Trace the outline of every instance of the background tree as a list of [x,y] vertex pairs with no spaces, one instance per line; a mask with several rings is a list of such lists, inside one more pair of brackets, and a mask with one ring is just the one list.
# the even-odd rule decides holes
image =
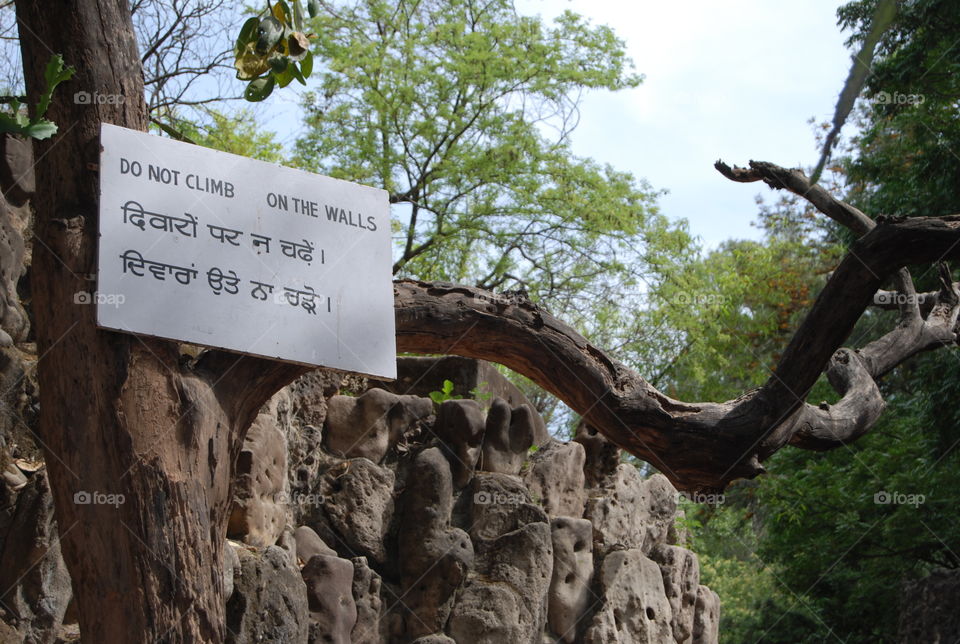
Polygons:
[[[704,566],[704,578],[726,598],[722,629],[735,641],[896,641],[902,581],[924,576],[933,567],[957,568],[960,537],[949,514],[957,505],[959,419],[951,403],[959,388],[955,346],[914,358],[887,376],[881,386],[889,408],[872,433],[843,451],[820,454],[787,450],[771,458],[772,474],[752,485],[736,486],[723,508],[699,512],[696,547]],[[957,74],[960,58],[954,47],[960,14],[954,4],[930,1],[901,4],[899,16],[880,43],[860,112],[860,134],[852,141],[843,169],[849,199],[867,212],[909,216],[958,211],[956,147],[960,144]],[[852,47],[863,37],[876,2],[852,2],[839,10],[841,24],[853,30]],[[854,332],[855,344],[873,340],[894,322],[896,314],[876,307],[865,315]],[[938,288],[936,273],[925,265],[912,269],[921,292]],[[735,592],[756,578],[766,579],[767,597]],[[892,503],[894,494],[923,498],[923,503]],[[843,231],[827,230],[828,238],[851,240]],[[818,395],[831,400],[829,389],[821,388]]]

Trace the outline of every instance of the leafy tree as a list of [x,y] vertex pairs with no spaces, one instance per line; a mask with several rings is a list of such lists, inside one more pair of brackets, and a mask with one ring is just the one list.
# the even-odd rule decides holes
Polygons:
[[[922,576],[933,567],[959,568],[960,532],[950,514],[958,504],[960,419],[952,402],[960,389],[955,347],[915,358],[888,374],[882,385],[889,409],[870,435],[839,452],[816,454],[784,449],[771,459],[770,474],[761,480],[748,504],[737,494],[728,495],[728,504],[716,512],[691,512],[702,519],[696,547],[705,561],[704,576],[714,588],[736,587],[742,579],[774,574],[780,588],[769,602],[756,602],[752,593],[727,592],[723,628],[733,640],[783,642],[838,640],[861,642],[896,641],[901,582]],[[960,9],[955,3],[930,1],[901,4],[898,17],[880,43],[860,114],[862,133],[854,140],[845,165],[850,200],[867,212],[917,216],[958,212],[960,200],[955,178],[960,167],[952,150],[960,144],[957,104],[960,93],[956,72],[960,57],[954,47]],[[868,27],[877,2],[853,2],[840,9],[841,23],[855,30],[850,45],[856,46]],[[892,312],[868,311],[854,331],[855,344],[875,338],[894,321]],[[937,289],[937,275],[926,266],[914,270],[919,290]],[[748,545],[742,553],[732,553],[717,544],[728,535]]]
[[202,111],[207,117],[205,121],[195,121],[180,119],[172,119],[177,123],[178,133],[196,144],[247,157],[275,163],[284,161],[283,147],[272,132],[261,130],[257,125],[255,115],[248,109],[242,109],[231,114],[207,108]]
[[472,283],[485,288],[522,288],[560,313],[583,310],[583,302],[640,302],[645,270],[660,257],[681,253],[691,243],[687,234],[657,213],[652,189],[628,174],[571,154],[568,137],[576,123],[579,95],[594,89],[619,90],[641,83],[611,28],[590,26],[583,18],[568,11],[550,28],[536,18],[519,16],[510,0],[394,2],[363,0],[349,3],[325,3],[313,26],[318,36],[314,50],[321,87],[304,102],[310,131],[297,145],[300,166],[387,189],[396,208],[396,275]]

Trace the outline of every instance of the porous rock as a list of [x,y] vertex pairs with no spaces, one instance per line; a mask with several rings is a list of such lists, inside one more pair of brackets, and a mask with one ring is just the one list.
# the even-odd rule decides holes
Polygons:
[[325,449],[338,456],[345,458],[364,457],[375,463],[380,463],[391,447],[397,444],[403,434],[418,420],[429,416],[434,412],[431,399],[414,396],[399,396],[380,389],[372,389],[357,397],[335,395],[328,400],[323,441]]
[[665,542],[669,528],[673,524],[677,505],[677,492],[663,475],[655,474],[644,480],[635,466],[625,463],[618,466],[613,476],[606,481],[604,487],[593,490],[586,504],[585,517],[593,523],[595,548],[603,555],[616,546],[627,548],[640,548],[647,554],[656,544]]
[[664,544],[658,544],[651,549],[650,556],[660,567],[663,578],[665,592],[671,606],[673,635],[676,641],[682,643],[687,641],[692,636],[695,608],[698,594],[699,580],[699,566],[697,556],[692,552],[680,547]]
[[227,644],[251,644],[257,642],[288,642],[292,644],[306,644],[308,640],[309,624],[309,613],[306,587],[300,573],[288,552],[277,546],[270,546],[264,549],[253,551],[243,547],[237,550],[241,565],[234,577],[234,591],[227,603]]
[[613,551],[604,558],[600,572],[600,585],[603,601],[587,629],[584,638],[585,644],[660,644],[673,641],[671,625],[672,617],[670,604],[664,592],[661,573],[656,563],[649,559],[638,549]]
[[301,571],[306,587],[310,617],[309,636],[309,643],[351,644],[351,633],[357,621],[357,609],[353,594],[354,567],[352,561],[329,555],[313,555]]
[[601,486],[609,477],[613,475],[620,463],[620,451],[618,447],[607,439],[594,428],[581,421],[578,426],[573,440],[584,446],[585,456],[584,471],[586,486],[592,488]]
[[336,551],[328,546],[318,534],[311,528],[307,526],[300,526],[294,532],[294,536],[298,559],[305,565],[314,555],[338,556]]
[[463,488],[473,476],[480,454],[484,435],[485,423],[482,409],[474,399],[445,400],[440,406],[432,431],[439,439],[450,462],[455,490]]
[[72,598],[71,580],[61,554],[52,498],[45,472],[37,472],[20,492],[13,520],[5,539],[0,559],[0,604],[13,618],[24,641],[39,643],[53,642]]
[[556,640],[570,644],[574,642],[584,613],[596,598],[591,588],[593,576],[592,526],[588,520],[569,517],[559,517],[551,522],[553,549],[553,568],[548,597],[548,624]]
[[534,411],[529,405],[522,405],[512,409],[506,401],[496,397],[492,402],[487,415],[486,425],[478,468],[483,471],[517,475],[527,457],[529,448],[533,445],[535,428]]
[[338,538],[334,544],[338,550],[347,550],[351,556],[367,556],[381,564],[387,559],[384,540],[394,513],[394,500],[393,496],[395,476],[391,470],[377,465],[365,458],[356,458],[339,464],[324,474],[319,488],[325,517]]
[[380,576],[370,568],[365,557],[358,557],[353,559],[354,571],[352,586],[353,597],[356,605],[357,619],[351,633],[352,644],[378,644],[382,641],[380,635],[380,620],[382,604],[381,592],[382,582]]
[[581,444],[574,442],[563,443],[554,441],[542,447],[533,454],[526,466],[523,477],[532,497],[540,503],[549,516],[582,517],[586,499],[584,469],[585,453]]
[[693,633],[692,644],[719,644],[720,599],[717,594],[706,586],[698,586],[693,626]]
[[239,540],[256,547],[265,547],[275,544],[292,517],[289,506],[289,491],[287,473],[286,437],[278,421],[278,408],[288,395],[285,391],[281,391],[266,405],[249,430],[237,461],[234,498],[228,525],[228,537]]
[[416,458],[403,495],[403,507],[398,534],[399,552],[403,553],[399,562],[403,605],[409,613],[405,621],[406,635],[411,639],[441,632],[449,616],[456,590],[461,586],[473,561],[474,553],[469,535],[462,530],[450,526],[453,497],[452,475],[448,461],[439,448],[424,449]]

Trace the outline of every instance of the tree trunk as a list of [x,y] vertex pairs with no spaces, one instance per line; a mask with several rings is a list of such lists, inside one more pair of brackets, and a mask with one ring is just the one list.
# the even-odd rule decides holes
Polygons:
[[[39,1],[17,0],[17,11],[28,95],[33,105],[45,86],[43,70],[53,51],[78,70],[73,80],[59,87],[48,115],[61,129],[53,139],[37,143],[36,233],[32,269],[33,299],[39,356],[40,429],[62,540],[62,552],[72,577],[84,642],[220,642],[225,636],[222,559],[229,505],[232,465],[258,406],[286,381],[269,382],[270,371],[259,360],[221,356],[220,372],[182,364],[178,344],[98,330],[93,305],[77,303],[76,293],[95,291],[95,254],[98,225],[99,126],[102,121],[144,131],[147,121],[140,62],[126,0]],[[281,378],[293,378],[300,370],[280,370]],[[230,389],[230,383],[246,381],[243,391]],[[88,101],[76,101],[76,92],[87,92]],[[240,380],[222,378],[230,370]]]

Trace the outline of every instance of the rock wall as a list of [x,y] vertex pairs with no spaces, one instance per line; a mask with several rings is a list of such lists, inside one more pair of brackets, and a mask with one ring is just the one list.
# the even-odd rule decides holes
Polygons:
[[[458,359],[418,359],[401,366],[400,373],[419,374],[391,384],[339,383],[334,375],[317,372],[285,389],[266,405],[241,455],[230,543],[243,562],[237,573],[255,580],[252,584],[235,583],[228,607],[243,606],[245,619],[232,622],[236,642],[435,643],[709,643],[718,642],[719,598],[700,583],[697,555],[684,548],[683,531],[676,529],[677,492],[661,474],[643,478],[634,466],[620,462],[617,449],[584,427],[573,442],[561,442],[542,435],[542,419],[494,370]],[[448,400],[437,406],[426,395],[452,373],[482,375],[487,390],[509,392],[510,397]],[[291,570],[300,570],[301,584],[290,584]],[[278,454],[279,436],[286,436],[286,454]],[[275,473],[286,462],[286,481]]]

